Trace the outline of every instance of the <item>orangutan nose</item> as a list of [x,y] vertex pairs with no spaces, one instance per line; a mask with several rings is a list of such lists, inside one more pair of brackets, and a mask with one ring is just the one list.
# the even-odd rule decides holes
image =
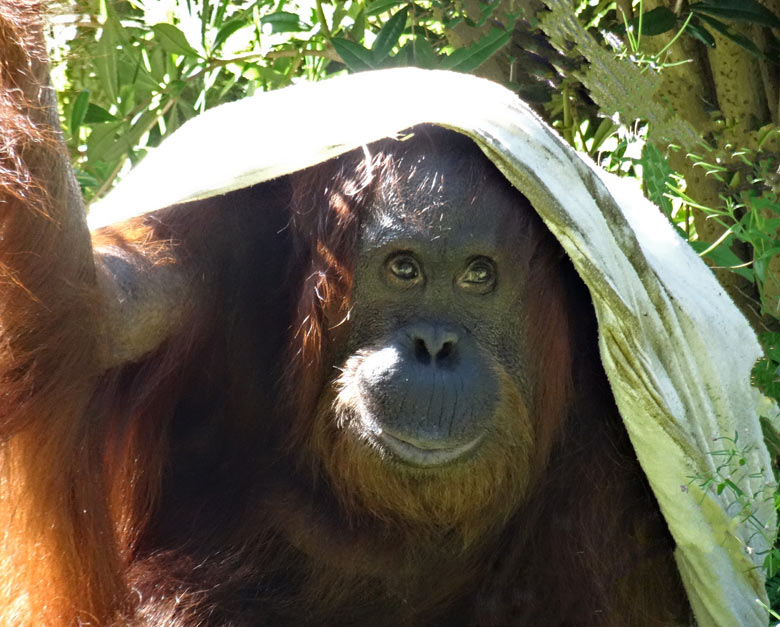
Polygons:
[[451,367],[455,364],[457,357],[458,334],[452,330],[441,325],[423,324],[416,324],[411,330],[409,336],[412,343],[413,353],[417,362],[421,364],[444,368]]

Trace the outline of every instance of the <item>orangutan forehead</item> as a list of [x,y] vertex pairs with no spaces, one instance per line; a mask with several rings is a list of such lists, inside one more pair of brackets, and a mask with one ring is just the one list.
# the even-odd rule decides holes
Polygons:
[[413,160],[402,160],[393,165],[393,174],[382,179],[363,216],[362,245],[369,248],[380,247],[392,241],[415,240],[429,243],[434,246],[463,246],[488,250],[505,246],[511,238],[521,239],[526,221],[525,212],[520,211],[520,195],[504,181],[504,185],[484,184],[488,179],[487,167],[480,163],[464,163],[453,160],[444,160],[435,164],[420,157]]

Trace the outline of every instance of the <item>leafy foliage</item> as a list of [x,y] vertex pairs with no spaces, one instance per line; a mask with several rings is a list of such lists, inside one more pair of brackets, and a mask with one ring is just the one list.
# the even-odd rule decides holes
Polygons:
[[[496,3],[485,6],[475,20],[448,3],[371,1],[357,0],[335,3],[237,0],[217,3],[204,0],[109,2],[103,0],[82,0],[77,15],[63,16],[54,38],[68,54],[58,76],[68,141],[86,198],[91,200],[104,195],[121,172],[189,118],[209,107],[252,94],[256,90],[273,90],[299,80],[319,80],[338,73],[406,65],[468,72],[476,69],[508,43],[516,16],[500,14]],[[470,45],[454,48],[444,34],[457,25],[478,29],[489,20],[493,24]]]

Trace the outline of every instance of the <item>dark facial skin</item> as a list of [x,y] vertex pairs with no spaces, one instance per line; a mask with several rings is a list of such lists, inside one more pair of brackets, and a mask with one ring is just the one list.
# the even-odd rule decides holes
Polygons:
[[363,357],[356,371],[361,393],[360,421],[363,435],[398,461],[417,467],[437,467],[467,460],[491,434],[500,394],[499,372],[511,373],[519,389],[528,391],[522,354],[524,288],[533,254],[523,213],[517,205],[520,197],[497,172],[473,172],[464,161],[470,157],[418,153],[407,157],[398,177],[385,177],[374,201],[363,219],[354,287],[353,327],[348,348]]

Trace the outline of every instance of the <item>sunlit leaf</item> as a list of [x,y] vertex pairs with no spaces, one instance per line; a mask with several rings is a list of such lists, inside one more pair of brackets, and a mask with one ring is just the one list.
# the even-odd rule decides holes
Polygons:
[[354,71],[359,71],[372,69],[373,65],[373,52],[354,42],[341,38],[333,38],[331,41],[336,51],[348,67]]
[[672,206],[670,199],[666,197],[667,185],[671,176],[671,169],[666,159],[661,151],[650,143],[646,143],[642,149],[641,157],[639,161],[643,168],[643,178],[647,195],[649,199],[661,208],[667,217],[671,216]]
[[493,28],[489,33],[467,48],[462,48],[457,50],[443,60],[440,67],[446,69],[462,72],[470,72],[476,69],[511,40],[511,34],[500,28]]
[[199,57],[197,51],[190,45],[182,31],[172,24],[161,23],[152,26],[152,29],[155,34],[156,39],[167,52],[193,58]]
[[108,161],[114,161],[122,157],[136,145],[144,134],[149,132],[151,125],[157,117],[157,111],[145,111],[132,125],[128,132],[120,133],[115,142],[111,145],[105,148],[103,152],[103,158]]
[[121,27],[113,17],[109,16],[104,26],[96,47],[96,55],[94,61],[96,74],[109,100],[116,101],[118,92],[117,61],[117,42],[116,29]]
[[74,101],[71,113],[71,119],[70,128],[72,136],[77,136],[79,129],[83,123],[87,111],[89,106],[90,95],[90,91],[86,89],[82,89]]
[[260,21],[262,25],[271,25],[272,33],[295,32],[306,31],[310,28],[299,19],[298,15],[288,12],[280,11],[275,13],[262,17]]
[[230,20],[223,25],[217,33],[214,39],[212,46],[212,50],[219,50],[229,37],[248,24],[246,16],[241,16],[241,17]]
[[433,69],[437,67],[438,61],[438,56],[428,40],[424,37],[417,36],[411,41],[407,45],[411,46],[413,61],[418,67],[429,69]]
[[105,154],[116,141],[117,132],[123,127],[122,123],[117,121],[103,124],[97,124],[92,127],[92,131],[87,141],[87,153],[90,163],[102,162],[106,162]]
[[375,0],[369,3],[366,8],[366,14],[369,16],[375,16],[389,11],[398,6],[408,5],[410,3],[396,0]]
[[405,28],[408,15],[408,8],[403,8],[394,14],[384,25],[377,35],[372,48],[374,65],[381,63],[389,54],[398,41]]

